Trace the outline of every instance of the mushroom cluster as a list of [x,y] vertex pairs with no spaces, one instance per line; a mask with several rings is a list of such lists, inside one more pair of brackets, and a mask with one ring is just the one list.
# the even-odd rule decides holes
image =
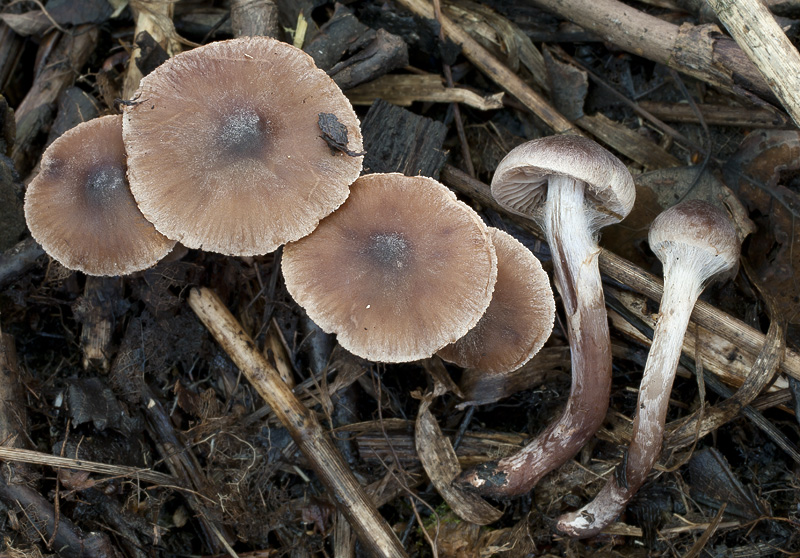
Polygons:
[[[233,255],[262,255],[311,232],[320,221],[343,203],[363,164],[360,124],[350,103],[330,77],[315,66],[311,57],[293,46],[265,37],[247,37],[204,45],[171,58],[142,80],[134,99],[124,106],[124,116],[106,117],[82,124],[55,141],[43,156],[42,172],[27,191],[25,208],[30,230],[48,253],[67,267],[96,275],[122,275],[154,265],[178,241],[189,247]],[[336,149],[331,148],[320,128],[321,119],[338,130]],[[74,208],[76,213],[46,211],[48,207],[63,206]]]
[[[55,142],[44,156],[43,172],[27,192],[26,207],[30,228],[45,249],[65,266],[98,275],[127,274],[154,265],[177,241],[188,247],[239,256],[269,253],[287,242],[283,265],[288,290],[323,329],[337,333],[341,344],[356,354],[376,361],[397,362],[426,358],[441,350],[444,357],[493,371],[521,366],[539,350],[553,327],[554,304],[547,277],[530,251],[498,231],[491,233],[477,214],[432,178],[368,174],[354,183],[363,165],[360,124],[347,98],[307,54],[287,44],[266,37],[247,37],[205,45],[175,56],[144,78],[133,100],[125,104],[123,114],[82,124]],[[54,218],[48,207],[69,204],[80,206],[90,216]],[[490,303],[498,272],[495,243],[501,247],[503,280],[492,312],[481,319]],[[509,305],[514,307],[524,328],[512,331],[506,322]],[[470,337],[454,344],[476,326]]]
[[[542,347],[553,327],[555,305],[548,278],[535,256],[507,233],[487,227],[475,212],[435,179],[389,174],[359,175],[362,167],[362,139],[357,115],[337,86],[303,51],[261,36],[213,43],[175,56],[144,78],[134,100],[125,105],[123,115],[98,118],[63,134],[44,154],[40,173],[27,188],[25,211],[31,233],[50,255],[67,267],[95,275],[122,275],[152,266],[177,244],[237,256],[265,254],[286,243],[282,265],[287,290],[323,330],[336,334],[343,348],[372,361],[405,362],[437,355],[468,369],[498,375],[521,367]],[[510,496],[527,492],[546,474],[573,457],[597,431],[605,418],[611,385],[611,345],[598,262],[597,231],[626,217],[636,196],[632,178],[624,164],[593,141],[578,136],[553,136],[525,143],[507,154],[492,180],[492,195],[510,211],[536,220],[553,252],[555,283],[563,302],[571,351],[572,387],[563,415],[517,454],[466,471],[457,481],[486,496]],[[695,301],[709,280],[737,263],[737,235],[724,215],[708,204],[689,201],[658,216],[650,232],[650,246],[664,264],[665,288],[659,320],[643,379],[631,445],[623,468],[586,508],[560,518],[558,529],[576,538],[594,534],[616,518],[645,479],[660,451],[668,396],[686,326]]]

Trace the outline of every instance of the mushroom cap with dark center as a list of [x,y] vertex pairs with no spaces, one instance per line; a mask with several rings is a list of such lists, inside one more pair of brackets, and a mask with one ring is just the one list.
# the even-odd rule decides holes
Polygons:
[[176,243],[156,231],[139,210],[128,186],[126,175],[126,159],[122,136],[122,116],[106,116],[85,122],[64,133],[49,146],[42,158],[40,172],[28,187],[25,200],[25,215],[30,232],[48,254],[68,268],[99,276],[123,275],[151,267],[167,254]]
[[632,210],[635,198],[635,188],[631,174],[619,159],[595,142],[587,138],[573,135],[557,135],[544,137],[521,144],[508,153],[497,168],[492,181],[492,194],[497,201],[511,212],[536,219],[541,223],[541,214],[547,195],[548,177],[554,175],[570,177],[585,183],[585,202],[592,211],[592,225],[595,230],[620,221]]
[[350,197],[335,213],[323,220],[312,234],[285,247],[282,264],[287,290],[325,332],[337,333],[339,343],[350,352],[369,360],[385,362],[403,362],[429,357],[439,349],[461,337],[475,325],[489,305],[497,273],[495,252],[486,227],[477,214],[440,183],[425,177],[408,177],[398,174],[375,174],[362,176],[352,185]]
[[499,374],[515,370],[525,364],[540,350],[552,331],[555,313],[555,302],[549,279],[537,258],[524,246],[509,234],[490,226],[490,234],[497,256],[497,279],[490,305],[475,327],[462,338],[438,351],[439,357],[465,368],[471,368],[482,372]]
[[722,210],[707,202],[700,200],[690,200],[673,206],[658,215],[651,225],[648,237],[649,245],[658,258],[666,265],[669,259],[681,259],[684,266],[692,264],[696,267],[703,283],[717,274],[733,268],[738,261],[740,252],[740,243],[734,226]]
[[359,176],[363,158],[330,149],[318,124],[320,113],[331,114],[346,128],[350,153],[363,150],[359,122],[348,100],[326,73],[316,67],[309,55],[287,44],[265,37],[248,37],[209,44],[175,56],[143,79],[133,103],[125,107],[124,136],[128,153],[130,186],[142,211],[162,233],[188,246],[233,255],[254,255],[270,252],[287,241],[296,240],[311,232],[320,220],[341,205],[347,197],[349,184]]

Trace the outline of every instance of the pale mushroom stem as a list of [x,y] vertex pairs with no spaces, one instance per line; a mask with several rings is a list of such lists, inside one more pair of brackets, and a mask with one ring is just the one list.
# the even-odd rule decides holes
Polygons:
[[627,458],[617,467],[624,467],[624,472],[620,470],[609,478],[605,485],[593,500],[578,511],[562,515],[558,520],[557,528],[572,537],[581,538],[596,535],[615,520],[625,509],[627,504],[644,482],[660,454],[670,393],[681,352],[682,343],[694,305],[702,290],[701,261],[687,254],[667,258],[664,266],[665,282],[660,311],[640,388],[630,445],[627,451]]
[[610,394],[611,376],[610,337],[598,264],[599,249],[594,234],[593,220],[584,202],[584,184],[569,177],[551,176],[542,224],[553,255],[556,285],[562,297],[568,325],[571,349],[572,385],[568,401],[560,418],[517,453],[503,459],[483,464],[462,474],[459,482],[470,486],[483,495],[501,497],[523,494],[533,488],[541,478],[573,457],[597,431],[605,417]]

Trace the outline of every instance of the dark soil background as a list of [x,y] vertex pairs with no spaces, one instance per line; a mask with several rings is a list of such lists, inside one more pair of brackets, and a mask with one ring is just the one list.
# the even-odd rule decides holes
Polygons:
[[[348,354],[311,322],[287,294],[280,272],[280,253],[238,259],[181,248],[151,270],[120,278],[88,278],[46,257],[26,232],[21,202],[46,144],[79,122],[119,111],[130,64],[146,73],[164,60],[169,39],[187,47],[233,37],[260,23],[286,42],[298,41],[349,95],[364,125],[365,171],[436,176],[479,211],[487,223],[516,235],[552,272],[548,249],[531,226],[487,202],[486,186],[504,153],[526,140],[553,134],[553,129],[485,72],[452,41],[441,41],[438,22],[411,15],[400,3],[365,0],[336,4],[322,0],[243,2],[188,0],[174,3],[171,17],[153,17],[157,38],[137,34],[134,13],[164,10],[159,2],[53,0],[4,2],[0,18],[0,297],[0,451],[0,556],[360,556],[366,554],[288,434],[185,302],[190,287],[202,285],[215,291],[330,433],[355,476],[369,491],[410,556],[682,556],[735,557],[800,556],[800,457],[798,331],[798,237],[800,133],[774,99],[754,88],[727,89],[643,58],[531,2],[444,2],[443,13],[578,127],[623,159],[637,179],[635,212],[600,238],[602,247],[659,276],[661,268],[645,242],[652,217],[680,199],[700,198],[724,205],[747,237],[738,273],[707,289],[702,299],[764,334],[772,323],[785,325],[777,339],[793,352],[745,410],[690,443],[670,447],[618,524],[596,538],[574,542],[555,534],[553,519],[586,503],[613,472],[627,441],[657,304],[604,267],[615,357],[611,405],[605,426],[575,460],[546,477],[529,495],[492,503],[503,512],[499,520],[482,527],[461,520],[437,493],[416,455],[414,433],[423,400],[456,449],[463,468],[511,452],[558,416],[569,392],[569,354],[560,316],[545,349],[520,372],[488,383],[439,360],[401,365],[374,364]],[[696,350],[685,353],[672,394],[668,425],[730,397],[753,367],[757,351],[693,325],[687,334]],[[713,11],[686,0],[653,0],[630,5],[671,24],[713,24]],[[800,9],[794,2],[771,3],[789,37],[796,41]],[[137,42],[144,53],[134,61],[129,54]]]

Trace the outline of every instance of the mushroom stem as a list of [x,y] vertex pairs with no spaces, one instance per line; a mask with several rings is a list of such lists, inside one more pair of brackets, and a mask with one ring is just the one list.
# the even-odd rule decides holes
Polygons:
[[557,528],[572,537],[581,538],[595,535],[615,520],[624,510],[627,504],[644,482],[660,454],[670,393],[681,352],[682,343],[694,305],[702,289],[696,270],[676,266],[674,273],[665,272],[664,292],[660,306],[662,310],[655,328],[653,339],[641,383],[630,445],[627,451],[627,458],[617,466],[622,468],[612,475],[593,501],[577,511],[560,516]]
[[661,451],[668,402],[689,319],[698,297],[709,280],[735,266],[739,256],[739,242],[734,228],[722,211],[703,201],[689,201],[674,206],[657,217],[651,227],[648,237],[651,249],[663,263],[665,281],[660,311],[640,388],[630,445],[626,456],[594,500],[578,511],[560,516],[556,527],[572,537],[581,538],[595,535],[618,517],[645,480]]
[[478,466],[463,473],[459,479],[485,496],[506,497],[525,493],[535,486],[541,478],[573,457],[597,431],[605,417],[609,399],[611,380],[610,337],[598,264],[599,249],[594,236],[596,222],[584,201],[584,182],[563,176],[552,176],[541,220],[553,257],[556,285],[562,297],[568,325],[571,349],[572,385],[568,401],[560,418],[549,426],[537,437],[514,455]]

